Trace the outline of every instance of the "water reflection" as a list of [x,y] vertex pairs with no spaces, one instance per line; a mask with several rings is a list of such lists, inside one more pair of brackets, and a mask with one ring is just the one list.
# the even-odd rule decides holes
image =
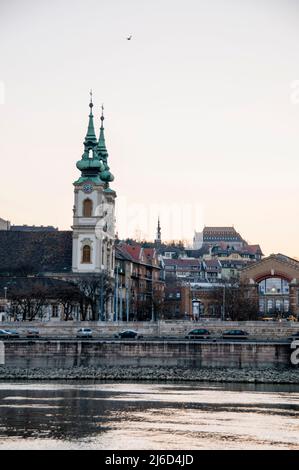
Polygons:
[[0,383],[0,449],[17,448],[54,449],[76,449],[80,448],[101,449],[264,449],[299,449],[299,386],[295,385],[212,384],[158,384],[65,382],[61,384],[53,383],[18,383]]

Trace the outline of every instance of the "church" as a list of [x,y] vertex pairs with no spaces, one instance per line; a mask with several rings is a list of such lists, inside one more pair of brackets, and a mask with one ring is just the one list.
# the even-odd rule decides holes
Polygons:
[[84,151],[81,159],[75,164],[82,173],[78,180],[74,182],[73,232],[72,273],[96,273],[105,270],[112,276],[114,271],[114,250],[115,226],[115,203],[116,193],[109,185],[114,179],[108,165],[108,153],[106,148],[103,123],[104,117],[102,107],[101,123],[99,139],[96,138],[92,112],[93,104],[91,100],[88,128],[84,143]]
[[[103,105],[100,119],[101,123],[98,138],[95,132],[92,95],[91,93],[87,130],[84,142],[84,149],[81,159],[77,161],[76,166],[80,173],[78,179],[73,183],[74,189],[73,222],[72,231],[60,231],[52,227],[42,227],[14,226],[1,218],[0,235],[0,298],[5,305],[12,292],[34,290],[37,285],[45,288],[49,283],[49,290],[56,291],[60,289],[64,290],[67,283],[75,284],[93,276],[98,278],[105,277],[105,283],[110,282],[109,293],[105,298],[105,313],[106,319],[111,319],[113,310],[113,289],[115,265],[115,205],[116,193],[110,186],[114,179],[109,167],[104,131],[104,112]],[[48,307],[55,303],[57,299],[53,298]],[[2,307],[2,317],[4,312]]]

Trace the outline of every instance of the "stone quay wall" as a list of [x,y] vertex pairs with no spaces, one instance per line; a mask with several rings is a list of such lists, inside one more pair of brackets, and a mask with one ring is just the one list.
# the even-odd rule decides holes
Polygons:
[[39,368],[58,368],[62,369],[76,367],[165,367],[174,367],[194,369],[207,368],[237,368],[264,369],[268,368],[281,369],[291,367],[290,358],[291,351],[290,343],[284,342],[269,343],[265,342],[245,342],[238,341],[217,343],[210,341],[203,342],[182,340],[181,341],[171,340],[160,341],[156,340],[139,341],[133,340],[120,341],[102,340],[98,341],[92,340],[10,340],[4,342],[5,348],[5,359],[2,365],[9,368],[22,368],[26,369]]

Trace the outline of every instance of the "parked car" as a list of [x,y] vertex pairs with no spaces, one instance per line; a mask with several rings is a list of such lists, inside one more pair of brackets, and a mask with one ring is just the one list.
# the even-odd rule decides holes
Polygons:
[[223,332],[222,337],[224,339],[242,339],[246,340],[248,337],[249,336],[247,332],[243,330],[227,330]]
[[13,338],[18,338],[20,337],[20,333],[16,330],[14,330],[8,329],[10,330],[5,330],[10,333],[10,337]]
[[89,328],[80,328],[77,332],[77,338],[92,338],[92,330]]
[[34,328],[31,328],[26,331],[26,337],[29,338],[39,338],[39,330],[38,330]]
[[185,337],[185,338],[190,339],[206,339],[210,338],[210,332],[206,329],[194,329],[190,331],[189,332]]
[[11,333],[7,330],[0,329],[0,340],[3,339],[8,339],[12,337]]
[[134,330],[124,330],[115,335],[116,338],[122,338],[120,339],[131,338],[143,338],[143,336],[138,334],[138,332]]

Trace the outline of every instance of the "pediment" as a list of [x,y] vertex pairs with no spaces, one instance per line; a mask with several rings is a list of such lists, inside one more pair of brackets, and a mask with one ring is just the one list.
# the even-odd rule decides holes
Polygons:
[[241,279],[246,282],[259,282],[264,279],[272,277],[277,277],[285,279],[289,282],[299,282],[299,262],[293,259],[283,255],[277,254],[279,255],[271,255],[268,257],[243,269],[241,273]]

